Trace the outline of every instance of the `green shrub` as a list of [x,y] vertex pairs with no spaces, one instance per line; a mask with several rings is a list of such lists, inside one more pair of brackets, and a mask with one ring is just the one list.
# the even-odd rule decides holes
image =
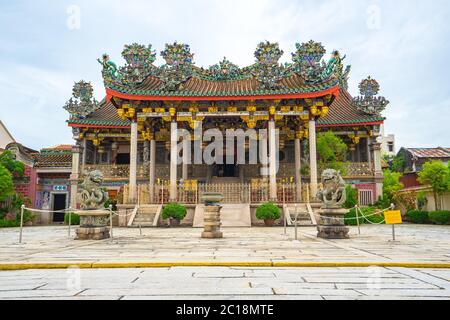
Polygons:
[[435,211],[429,213],[429,220],[430,220],[434,223],[440,225],[450,225],[450,211]]
[[[70,216],[71,221],[71,225],[79,225],[80,223],[80,216],[74,213],[71,213],[71,218]],[[67,212],[64,217],[64,223],[68,225],[69,223],[69,213]]]
[[180,221],[184,219],[187,213],[186,207],[182,205],[175,203],[170,203],[172,204],[165,205],[163,209],[162,214],[163,219],[165,219],[172,218]]
[[412,223],[419,224],[426,224],[430,222],[429,217],[429,213],[426,211],[414,210],[412,210],[407,212],[407,216]]
[[350,209],[355,207],[356,204],[357,206],[358,200],[358,191],[357,189],[352,187],[352,185],[347,185],[346,188],[346,201],[343,206],[345,208]]
[[[371,207],[364,207],[358,209],[358,214],[359,224],[370,224],[368,223],[380,224],[384,219],[384,218],[383,214],[374,214],[375,212],[375,208]],[[356,209],[351,209],[345,216],[345,224],[348,225],[353,226],[357,225],[356,213]]]
[[20,225],[20,220],[6,220],[2,219],[1,221],[0,219],[0,228],[17,227],[21,226]]
[[259,206],[256,211],[256,215],[257,219],[262,220],[269,220],[273,219],[274,220],[279,219],[281,215],[281,211],[279,207],[270,201]]

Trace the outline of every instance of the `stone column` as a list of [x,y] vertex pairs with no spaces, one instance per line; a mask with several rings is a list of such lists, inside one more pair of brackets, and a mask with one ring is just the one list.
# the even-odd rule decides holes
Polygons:
[[72,147],[72,171],[70,177],[71,190],[70,191],[70,207],[74,209],[78,208],[77,207],[77,201],[78,183],[80,172],[80,154],[82,151],[82,147],[78,146],[80,145],[76,145]]
[[264,178],[267,178],[268,174],[268,172],[267,168],[268,164],[267,142],[267,133],[265,130],[261,130],[259,136],[259,149],[260,147],[259,155],[261,163],[260,175]]
[[149,178],[150,192],[150,196],[153,201],[154,197],[154,188],[156,177],[156,142],[153,138],[150,141],[150,157],[149,166],[150,164],[149,173]]
[[87,153],[86,155],[87,149],[87,140],[85,137],[83,140],[83,146],[82,161],[83,167],[86,163],[86,161]]
[[189,146],[190,143],[189,136],[185,136],[184,138],[183,136],[183,151],[182,158],[183,156],[182,171],[182,178],[183,180],[187,180],[188,178],[188,165],[190,149]]
[[270,155],[269,162],[269,181],[270,185],[269,190],[270,200],[276,201],[277,197],[277,187],[276,180],[277,160],[276,139],[275,126],[275,122],[273,119],[269,121],[268,125],[269,129],[269,157]]
[[316,197],[318,185],[317,182],[317,163],[316,140],[316,123],[314,119],[309,120],[309,143],[310,165],[310,197],[314,200]]
[[375,141],[371,144],[371,148],[373,155],[374,173],[376,185],[376,199],[377,199],[383,195],[383,175],[381,163],[381,143]]
[[301,172],[300,174],[301,166],[301,141],[298,137],[295,140],[295,178],[297,197],[297,202],[301,201],[302,197],[301,196]]
[[132,120],[131,127],[130,152],[130,157],[129,180],[129,196],[128,203],[134,203],[137,199],[137,149],[138,137],[137,122]]
[[177,141],[178,143],[177,122],[173,119],[171,123],[170,158],[170,182],[169,197],[171,202],[175,202],[177,199]]
[[371,140],[369,136],[366,140],[367,160],[370,166],[372,163],[372,159],[370,147],[371,142],[370,142]]

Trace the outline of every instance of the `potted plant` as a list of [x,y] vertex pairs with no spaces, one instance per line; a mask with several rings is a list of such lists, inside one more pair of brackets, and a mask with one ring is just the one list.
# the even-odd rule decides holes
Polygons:
[[172,204],[165,205],[163,209],[162,214],[163,219],[170,219],[170,226],[179,226],[181,220],[185,218],[187,211],[185,206],[175,203],[170,203]]
[[262,220],[264,220],[266,226],[273,226],[276,220],[280,218],[280,208],[272,202],[268,202],[263,204],[258,207],[256,211],[256,215],[257,219]]

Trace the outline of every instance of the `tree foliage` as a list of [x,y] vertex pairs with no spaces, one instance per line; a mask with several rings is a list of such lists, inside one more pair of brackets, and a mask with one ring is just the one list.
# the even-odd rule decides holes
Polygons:
[[4,201],[5,200],[14,194],[14,186],[12,176],[10,172],[6,167],[1,164],[0,165],[0,201]]
[[433,191],[434,196],[435,206],[437,210],[441,210],[440,196],[445,192],[450,190],[450,168],[440,161],[429,161],[424,164],[421,172],[418,173],[418,181],[423,184],[430,185]]
[[403,188],[403,184],[400,182],[400,178],[402,174],[397,172],[393,172],[389,170],[385,170],[383,173],[384,178],[383,185],[383,199],[390,202],[391,204],[394,200],[397,193],[397,192]]
[[24,173],[25,167],[23,163],[14,159],[12,152],[9,150],[7,150],[0,154],[0,164],[4,166],[13,176],[14,177],[22,177]]
[[318,163],[319,167],[323,169],[328,168],[338,170],[343,174],[345,174],[345,168],[344,163],[346,159],[348,147],[344,141],[329,130],[328,132],[318,134],[316,144],[317,142]]

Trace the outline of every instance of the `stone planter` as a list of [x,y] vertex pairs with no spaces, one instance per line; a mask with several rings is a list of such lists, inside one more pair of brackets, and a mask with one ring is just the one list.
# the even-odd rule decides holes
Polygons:
[[80,216],[80,226],[76,230],[76,236],[75,240],[99,240],[106,239],[110,237],[110,233],[108,225],[108,219],[111,213],[107,210],[82,210],[74,212]]
[[265,226],[269,227],[273,227],[275,223],[275,219],[266,219],[264,220]]
[[172,218],[169,219],[170,225],[169,223],[170,227],[179,227],[180,225],[180,220]]
[[223,238],[223,234],[220,230],[221,223],[220,218],[220,212],[222,208],[219,204],[224,198],[222,194],[218,193],[206,193],[201,196],[201,201],[205,203],[204,214],[204,230],[202,233],[201,237],[208,239],[219,238]]

